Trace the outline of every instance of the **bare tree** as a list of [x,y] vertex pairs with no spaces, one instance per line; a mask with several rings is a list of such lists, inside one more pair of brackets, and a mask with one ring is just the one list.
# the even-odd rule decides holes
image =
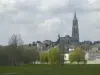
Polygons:
[[8,44],[13,46],[16,47],[23,45],[23,40],[22,42],[21,35],[20,34],[16,35],[17,34],[13,34],[9,40]]
[[21,47],[22,45],[23,47],[23,42],[19,33],[17,36],[16,34],[13,34],[9,40],[8,45],[9,43],[9,56],[12,61],[13,66],[14,65],[18,65],[16,64],[19,63],[20,60],[18,59],[22,57],[18,57],[21,56],[18,54],[21,54],[21,49],[20,51]]

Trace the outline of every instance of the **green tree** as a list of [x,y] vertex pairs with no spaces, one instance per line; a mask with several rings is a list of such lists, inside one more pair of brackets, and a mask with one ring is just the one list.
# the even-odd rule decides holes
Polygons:
[[49,60],[48,57],[49,52],[47,51],[45,52],[41,52],[40,55],[40,59],[41,63],[45,63],[46,62],[47,64]]
[[8,59],[6,52],[3,47],[1,48],[0,49],[0,65],[8,65],[7,61],[8,63],[7,59]]
[[60,55],[59,48],[52,48],[49,52],[49,63],[54,64],[56,64],[60,62]]
[[7,65],[18,66],[22,64],[26,63],[30,64],[28,63],[33,63],[34,62],[35,64],[36,60],[39,60],[39,50],[38,52],[35,46],[27,47],[27,49],[24,45],[23,47],[23,42],[20,35],[14,35],[16,34],[12,35],[9,41],[9,45],[7,46],[0,46],[0,65]]
[[12,46],[8,45],[10,46],[8,46],[4,48],[6,53],[8,57],[9,63],[9,65],[17,66],[20,65],[21,62],[24,62],[22,61],[23,59],[22,53],[24,52],[24,48],[23,47],[19,47],[19,46],[16,48]]
[[37,49],[30,47],[32,48],[24,48],[24,51],[22,55],[23,55],[23,61],[27,64],[32,63],[30,64],[34,63],[35,65],[35,63],[38,59],[39,55],[39,51],[38,53]]
[[84,50],[80,49],[82,48],[77,48],[70,54],[69,59],[70,63],[77,62],[79,64],[81,62],[87,63],[86,62],[85,58],[85,54]]

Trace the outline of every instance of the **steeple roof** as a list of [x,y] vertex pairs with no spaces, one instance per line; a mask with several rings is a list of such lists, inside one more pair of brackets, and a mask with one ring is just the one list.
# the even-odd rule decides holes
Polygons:
[[77,20],[76,13],[75,11],[74,15],[74,19],[72,20]]

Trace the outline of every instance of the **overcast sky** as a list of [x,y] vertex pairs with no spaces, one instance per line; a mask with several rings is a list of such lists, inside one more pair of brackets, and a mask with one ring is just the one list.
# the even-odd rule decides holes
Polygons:
[[56,41],[57,40],[57,36],[59,33],[62,37],[66,35],[71,35],[72,31],[72,23],[74,12],[75,10],[77,13],[77,17],[79,22],[80,40],[80,41],[87,40],[95,41],[96,40],[100,40],[100,0],[0,0],[0,44],[4,45],[8,44],[8,39],[10,38],[12,34],[21,34],[22,40],[23,38],[24,43],[30,43],[34,41],[35,40],[39,40],[41,41],[49,39],[48,40]]

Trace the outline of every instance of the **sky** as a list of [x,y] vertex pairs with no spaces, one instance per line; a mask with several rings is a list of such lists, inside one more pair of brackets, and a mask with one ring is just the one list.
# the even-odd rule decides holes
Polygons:
[[3,45],[7,45],[8,43],[8,41],[12,34],[20,34],[22,39],[23,40],[25,44],[31,43],[34,41],[41,40],[39,41],[49,40],[56,41],[58,37],[58,35],[59,33],[61,37],[64,37],[66,35],[70,35],[71,37],[72,29],[72,21],[74,16],[74,12],[76,11],[79,24],[79,29],[80,41],[88,40],[93,41],[100,40],[100,0],[0,0],[0,44]]

